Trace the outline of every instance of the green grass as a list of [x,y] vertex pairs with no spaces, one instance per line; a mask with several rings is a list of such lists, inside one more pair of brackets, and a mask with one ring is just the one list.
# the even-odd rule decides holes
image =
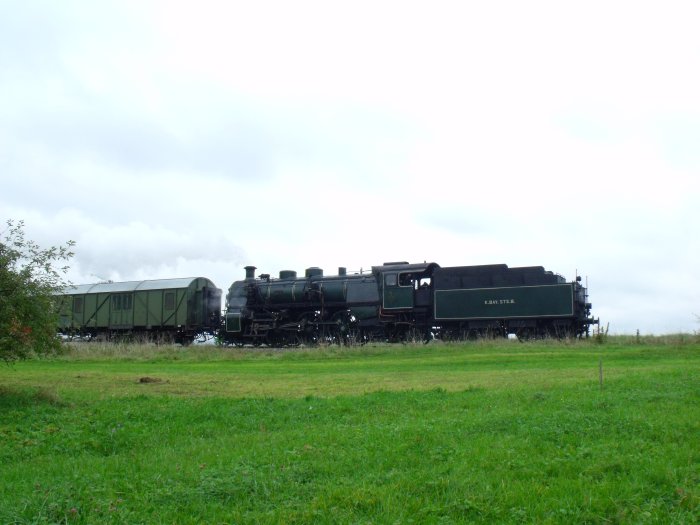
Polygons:
[[[700,519],[700,341],[694,335],[669,338],[608,338],[604,343],[509,342],[415,346],[333,347],[293,351],[75,345],[58,358],[25,362],[0,369],[0,523],[697,523]],[[604,384],[601,390],[598,371],[602,359]]]

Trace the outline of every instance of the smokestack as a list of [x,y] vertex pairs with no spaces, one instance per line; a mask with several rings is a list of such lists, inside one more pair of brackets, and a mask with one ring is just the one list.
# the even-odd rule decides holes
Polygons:
[[247,266],[244,268],[246,272],[246,280],[254,280],[255,278],[255,270],[258,269],[254,266]]
[[347,268],[345,267],[339,267],[338,270],[338,275],[341,276],[346,276],[347,272]]

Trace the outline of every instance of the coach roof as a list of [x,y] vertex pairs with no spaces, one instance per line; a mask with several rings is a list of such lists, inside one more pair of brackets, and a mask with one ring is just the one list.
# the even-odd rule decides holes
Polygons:
[[61,293],[69,295],[84,294],[107,293],[117,293],[152,290],[177,289],[188,288],[199,279],[204,280],[207,287],[216,287],[209,279],[202,277],[193,277],[189,278],[183,278],[165,279],[119,282],[105,282],[93,284],[87,284],[65,287]]

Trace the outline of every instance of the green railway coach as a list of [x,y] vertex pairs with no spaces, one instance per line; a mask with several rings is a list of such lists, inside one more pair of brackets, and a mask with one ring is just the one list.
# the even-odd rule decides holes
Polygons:
[[70,336],[79,336],[84,338],[111,339],[115,337],[143,337],[150,340],[167,341],[189,344],[197,337],[215,334],[219,326],[221,314],[221,291],[206,277],[101,283],[67,287],[60,295],[59,333]]

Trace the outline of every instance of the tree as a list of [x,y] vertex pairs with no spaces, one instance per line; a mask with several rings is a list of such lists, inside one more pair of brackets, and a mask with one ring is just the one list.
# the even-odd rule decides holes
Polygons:
[[76,244],[70,240],[64,246],[52,247],[44,249],[34,242],[25,238],[23,221],[7,220],[7,227],[0,235],[0,359],[9,362],[26,358],[33,353],[46,354],[57,351],[61,345],[57,335],[58,307],[54,294],[66,285],[63,278],[69,266],[58,266],[64,261],[68,261],[73,255],[71,248]]

